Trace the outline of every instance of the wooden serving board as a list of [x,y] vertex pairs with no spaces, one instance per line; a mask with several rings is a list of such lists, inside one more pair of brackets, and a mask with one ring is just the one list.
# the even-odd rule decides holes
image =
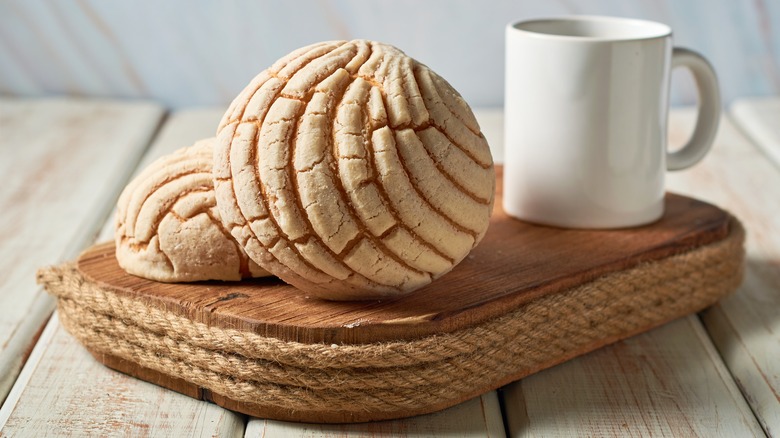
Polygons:
[[[206,282],[191,284],[165,284],[125,274],[114,257],[114,246],[110,242],[90,248],[78,259],[78,267],[86,277],[100,284],[109,286],[117,292],[210,326],[229,327],[290,341],[309,343],[368,343],[380,341],[413,339],[436,333],[449,332],[493,318],[540,296],[571,288],[607,274],[624,270],[645,262],[662,259],[725,238],[729,231],[730,214],[716,207],[690,198],[669,194],[666,200],[666,213],[658,223],[639,228],[609,231],[587,231],[538,226],[510,218],[497,206],[489,230],[480,245],[452,271],[425,288],[398,299],[378,301],[332,302],[312,298],[275,278],[238,282]],[[500,196],[495,205],[501,206]]]
[[[396,418],[439,410],[571,358],[707,307],[735,288],[741,278],[742,228],[729,213],[709,204],[683,196],[667,194],[665,215],[655,224],[633,229],[597,231],[563,229],[534,225],[510,218],[501,209],[500,172],[496,206],[486,238],[459,266],[429,286],[404,297],[383,301],[331,302],[313,298],[275,278],[238,282],[205,282],[189,284],[163,284],[126,274],[116,262],[113,243],[97,245],[82,253],[72,274],[63,270],[40,280],[60,298],[61,321],[99,361],[114,369],[200,399],[255,416],[288,420],[322,422],[352,422]],[[358,375],[367,380],[386,372],[382,365],[353,365],[348,352],[346,365],[328,365],[332,352],[325,351],[312,362],[277,362],[277,356],[243,356],[242,346],[228,348],[218,342],[212,345],[200,338],[187,347],[220,358],[212,368],[210,360],[190,362],[187,355],[169,355],[178,343],[187,343],[192,330],[201,330],[197,336],[210,336],[211,330],[229,332],[260,344],[305,349],[307,345],[383,353],[383,342],[418,347],[408,361],[392,366],[393,375],[405,384],[415,380],[418,373],[469,369],[470,360],[500,360],[482,372],[466,374],[456,394],[426,385],[377,390],[343,389],[329,380]],[[419,347],[434,338],[454,351],[461,347],[461,335],[472,338],[469,352],[456,351],[453,356],[430,358]],[[291,377],[326,372],[323,392],[297,380],[290,384],[283,367],[290,366]],[[133,336],[159,340],[159,350],[149,356],[143,344],[132,340],[113,350],[125,340],[122,327],[135,331]],[[147,323],[138,313],[157,312],[155,318],[179,321],[165,329]],[[522,343],[553,336],[555,346],[536,345],[533,361]],[[498,345],[480,345],[473,334],[480,331],[498,336]],[[606,287],[613,302],[597,302],[593,290]],[[543,310],[554,304],[562,296],[569,314]],[[245,360],[259,372],[246,377],[242,367],[229,364]],[[542,307],[541,323],[529,322],[530,309]],[[641,284],[628,284],[626,272],[647,277]],[[277,366],[278,376],[264,376],[265,366]],[[691,254],[699,261],[694,273],[685,258]],[[328,409],[330,396],[342,403],[340,409]],[[382,405],[385,396],[398,401],[398,405]],[[507,324],[519,328],[520,335],[503,329]],[[296,403],[299,396],[314,397],[306,403]],[[263,388],[272,388],[275,395],[267,399]],[[366,395],[366,401],[378,404],[368,408],[359,398]],[[66,290],[75,286],[83,290],[75,295]],[[181,323],[192,327],[173,334]],[[419,398],[420,391],[433,391],[433,395]],[[506,360],[491,358],[509,351]],[[618,277],[623,287],[609,286]],[[67,284],[62,279],[79,277]]]

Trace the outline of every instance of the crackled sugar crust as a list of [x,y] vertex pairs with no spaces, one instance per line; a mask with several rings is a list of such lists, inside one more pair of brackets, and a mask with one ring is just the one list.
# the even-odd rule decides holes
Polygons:
[[370,298],[405,293],[423,286],[452,269],[481,240],[487,228],[493,202],[495,178],[491,152],[470,109],[457,92],[438,75],[394,47],[370,41],[324,42],[294,51],[257,76],[233,102],[220,123],[214,158],[215,190],[222,221],[251,258],[266,269],[304,291],[329,299]]
[[116,218],[116,255],[120,266],[131,274],[158,281],[177,282],[208,280],[239,280],[243,278],[270,275],[248,258],[221,223],[214,196],[212,177],[213,149],[214,138],[199,141],[191,147],[178,150],[153,162],[125,188],[119,199]]

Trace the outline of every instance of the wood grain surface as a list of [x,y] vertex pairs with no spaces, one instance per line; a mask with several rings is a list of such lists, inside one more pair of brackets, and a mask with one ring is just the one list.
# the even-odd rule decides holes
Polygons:
[[[626,436],[760,436],[778,429],[778,338],[775,328],[779,320],[776,312],[780,279],[776,263],[780,258],[778,235],[779,190],[780,175],[762,154],[724,117],[713,149],[701,163],[688,170],[667,174],[667,188],[720,205],[739,216],[747,230],[747,265],[743,285],[737,292],[703,314],[706,326],[693,316],[605,348],[558,367],[544,371],[505,388],[505,418],[512,436],[582,435],[593,436],[608,434]],[[671,146],[683,144],[693,130],[695,111],[685,109],[671,111],[669,136]],[[764,262],[756,262],[757,246]],[[727,308],[730,318],[722,318]]]
[[37,351],[31,357],[32,375],[19,377],[26,381],[22,398],[4,422],[0,414],[1,436],[100,436],[239,436],[244,428],[244,417],[209,403],[200,402],[158,386],[109,370],[95,360],[64,330],[55,315],[51,320],[36,347]]
[[641,335],[595,351],[585,356],[526,378],[505,388],[504,398],[510,435],[514,437],[555,436],[695,437],[743,437],[760,436],[762,431],[696,317],[691,315]]
[[435,413],[397,420],[355,424],[312,424],[250,418],[244,437],[249,438],[274,437],[328,438],[332,437],[347,438],[410,437],[474,437],[497,438],[505,436],[499,401],[497,393],[493,391],[465,402],[446,410]]
[[752,140],[753,144],[766,154],[768,158],[780,168],[780,97],[766,97],[764,98],[744,98],[734,101],[731,106],[729,114],[736,124],[748,138]]
[[715,207],[690,198],[668,195],[665,214],[660,221],[646,227],[607,231],[567,230],[529,224],[506,216],[501,209],[500,189],[490,227],[483,242],[455,269],[429,286],[399,299],[383,301],[335,302],[312,298],[275,278],[239,282],[161,283],[126,274],[115,261],[113,244],[94,246],[79,257],[78,265],[85,277],[118,293],[210,326],[235,328],[290,341],[309,343],[365,343],[401,339],[406,340],[467,327],[503,314],[537,297],[562,291],[611,273],[620,271],[648,261],[656,260],[725,238],[728,234],[729,214]]
[[[107,352],[104,348],[94,349],[91,343],[83,339],[88,350],[92,352],[96,359],[110,367],[145,380],[180,392],[195,398],[211,401],[232,410],[248,414],[278,419],[321,422],[342,422],[365,421],[354,415],[342,415],[337,411],[326,410],[312,411],[302,407],[300,412],[293,412],[273,405],[269,405],[240,402],[179,378],[168,376],[165,370],[148,369],[131,360],[126,360]],[[476,387],[467,396],[459,397],[458,404],[476,395],[524,377],[528,375],[553,366],[585,353],[644,331],[677,317],[699,309],[713,301],[702,302],[698,301],[686,305],[670,314],[666,312],[665,319],[652,318],[650,322],[627,331],[614,332],[608,336],[603,336],[584,344],[580,344],[575,348],[567,349],[566,353],[549,356],[540,366],[529,368],[517,368],[517,371],[497,376],[498,381],[487,385]],[[454,401],[441,401],[437,398],[431,398],[429,404],[416,410],[408,409],[396,412],[371,414],[374,419],[404,417],[435,411],[453,405]],[[646,293],[660,301],[663,294],[658,295],[658,287],[653,288],[652,282],[647,289],[638,289],[620,288],[620,292],[632,296]],[[645,310],[634,306],[622,315],[610,315],[618,326],[625,320],[623,315],[630,315],[633,309],[637,316]],[[594,301],[592,297],[586,307],[597,308],[607,304],[601,301]],[[736,258],[742,264],[741,250],[727,255]],[[531,337],[545,334],[529,327]],[[669,273],[679,272],[676,267],[666,264]],[[467,317],[469,312],[478,311],[478,307],[466,310],[462,315]],[[706,263],[720,263],[717,259],[710,258]],[[587,318],[593,317],[595,312],[585,312]],[[224,320],[221,327],[235,329],[235,326],[225,326]],[[104,258],[112,258],[112,253],[104,254]],[[722,276],[717,281],[731,281]],[[676,293],[686,293],[675,287]],[[717,276],[709,270],[707,275]],[[556,295],[557,291],[552,291],[548,294]],[[680,266],[678,260],[673,266]],[[676,279],[685,282],[681,276]],[[558,324],[564,323],[559,317]],[[582,300],[587,300],[587,292]],[[732,285],[727,291],[734,290]],[[306,326],[298,329],[305,330]],[[713,285],[712,279],[709,286]],[[649,307],[655,307],[648,303]],[[663,310],[659,308],[661,315]],[[73,318],[72,314],[67,318]],[[214,323],[212,327],[220,323]],[[543,296],[538,298],[547,299]],[[695,223],[695,218],[691,219]],[[683,267],[683,272],[687,272]],[[182,360],[186,363],[186,358]]]
[[59,262],[74,257],[91,242],[133,167],[147,146],[162,116],[162,109],[157,105],[143,102],[129,103],[102,100],[56,99],[16,99],[0,98],[0,177],[3,183],[0,193],[0,262],[0,400],[4,399],[43,325],[53,309],[53,301],[34,282],[35,271],[42,265]]
[[[58,318],[54,317],[50,321],[37,343],[15,386],[0,411],[0,436],[242,436],[245,426],[245,418],[241,415],[111,370],[99,363],[71,336],[60,325]],[[165,154],[211,134],[219,119],[218,111],[195,111],[178,112],[169,117],[142,160],[142,166]],[[109,216],[97,237],[98,241],[111,239],[114,231],[113,216]],[[127,169],[115,170],[116,174],[104,178],[116,178],[134,171],[137,160],[123,162]],[[81,162],[82,171],[89,172],[88,166],[96,167],[101,161],[88,164]],[[109,211],[119,195],[116,191],[104,211]],[[98,186],[102,183],[101,179],[88,180],[88,185]],[[37,105],[29,105],[29,111],[33,114],[39,110]],[[29,260],[39,268],[43,261]],[[98,154],[100,160],[109,160],[107,156]],[[95,239],[94,229],[89,237]],[[86,214],[80,220],[90,219]]]
[[[727,120],[722,123],[718,137],[710,156],[700,165],[687,172],[670,175],[670,185],[678,190],[704,198],[723,206],[739,215],[747,228],[745,280],[737,292],[703,314],[702,319],[710,336],[768,435],[775,436],[780,435],[780,154],[770,154],[771,150],[780,152],[780,132],[777,125],[780,120],[780,99],[775,99],[774,103],[767,101],[759,102],[754,111],[763,114],[758,121],[770,124],[759,134],[751,137],[764,142],[774,137],[776,142],[757,147],[742,133],[752,133],[750,126],[741,125],[742,131]],[[670,127],[683,134],[690,131],[695,119],[694,112],[679,113]],[[769,135],[772,131],[779,133],[775,137]]]
[[[776,434],[780,427],[777,312],[780,287],[780,223],[780,171],[724,118],[715,147],[703,163],[688,171],[668,175],[669,189],[712,202],[737,214],[748,229],[748,263],[745,282],[736,294],[704,314],[706,332],[696,317],[689,317],[534,375],[504,389],[504,394],[520,389],[503,400],[510,436],[688,436],[692,431],[702,436],[755,436]],[[11,395],[0,410],[0,436],[23,436],[45,431],[50,436],[88,435],[177,436],[240,436],[244,431],[241,417],[216,407],[111,371],[94,360],[53,318],[32,354]],[[434,415],[363,425],[305,425],[250,418],[245,436],[323,437],[352,436],[503,436],[494,392]],[[158,139],[166,141],[170,149],[154,147],[148,158],[209,135],[221,116],[221,110],[199,110],[172,113]],[[670,115],[671,137],[679,144],[689,135],[695,119],[692,111],[674,109]],[[476,112],[496,156],[500,155],[502,125],[493,111],[493,125],[482,123],[483,110]],[[17,258],[0,247],[4,266]],[[105,240],[113,232],[110,220],[102,235]],[[53,257],[33,263],[34,267],[59,260]],[[106,155],[96,155],[91,163],[112,159]],[[83,411],[74,417],[69,407],[79,407]],[[1,130],[0,140],[16,134]],[[11,161],[0,160],[0,165],[11,169]],[[6,209],[0,221],[15,213]],[[81,163],[79,169],[86,174],[91,170]],[[3,294],[13,293],[17,288],[5,288]],[[34,257],[18,256],[32,264]],[[28,280],[33,290],[32,266]],[[53,166],[69,166],[67,160]],[[7,193],[8,185],[0,193],[0,198]],[[734,389],[743,391],[743,399]]]

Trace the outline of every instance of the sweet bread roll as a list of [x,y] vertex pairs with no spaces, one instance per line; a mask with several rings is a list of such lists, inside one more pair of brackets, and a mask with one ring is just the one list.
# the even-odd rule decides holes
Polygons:
[[222,222],[253,261],[285,281],[310,294],[329,299],[366,299],[403,294],[422,287],[454,268],[482,238],[488,226],[494,198],[495,173],[489,147],[468,105],[443,78],[394,47],[371,41],[357,40],[319,43],[292,52],[255,77],[231,105],[219,125],[214,160],[215,192]]
[[116,257],[121,267],[130,274],[161,282],[184,282],[204,280],[239,280],[243,278],[270,275],[250,260],[221,223],[215,200],[212,180],[213,142],[212,138],[197,142],[191,147],[181,149],[152,163],[125,188],[119,199],[116,218]]

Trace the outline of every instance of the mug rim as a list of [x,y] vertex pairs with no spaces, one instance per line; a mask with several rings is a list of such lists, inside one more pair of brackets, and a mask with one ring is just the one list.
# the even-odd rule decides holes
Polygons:
[[[560,40],[564,41],[597,42],[641,41],[668,37],[672,35],[671,27],[663,23],[649,20],[611,16],[587,15],[571,15],[565,16],[542,17],[512,22],[507,25],[507,30],[523,35],[536,38]],[[588,23],[632,26],[647,29],[638,31],[635,35],[621,35],[617,33],[607,36],[568,35],[562,33],[546,32],[525,28],[530,26],[544,24],[574,23]]]

